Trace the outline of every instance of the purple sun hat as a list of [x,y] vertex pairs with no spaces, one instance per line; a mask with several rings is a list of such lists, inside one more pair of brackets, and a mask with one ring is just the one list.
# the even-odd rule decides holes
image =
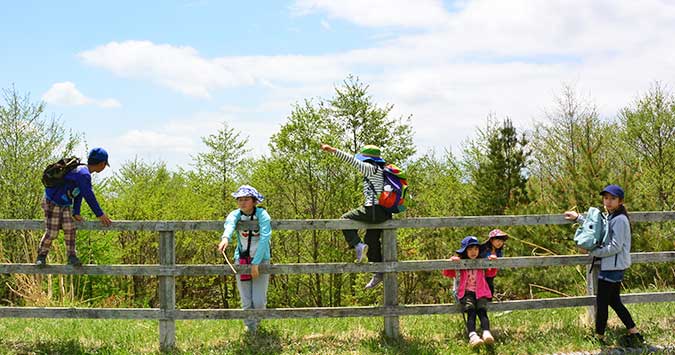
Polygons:
[[264,198],[264,196],[259,193],[255,188],[249,185],[241,185],[237,191],[231,194],[233,198],[246,197],[252,197],[256,199],[258,203],[259,203],[263,202]]
[[456,249],[457,254],[463,254],[469,246],[475,245],[480,247],[480,243],[478,239],[474,236],[466,236],[461,242],[461,248],[457,250]]

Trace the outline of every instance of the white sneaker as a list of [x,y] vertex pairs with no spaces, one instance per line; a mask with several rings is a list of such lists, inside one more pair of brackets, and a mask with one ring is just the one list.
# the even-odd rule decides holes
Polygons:
[[371,279],[365,287],[366,289],[370,289],[373,288],[379,284],[383,281],[383,274],[381,273],[374,273]]
[[356,258],[355,263],[360,263],[365,260],[364,259],[366,256],[368,248],[368,245],[364,243],[360,242],[355,246]]
[[469,335],[469,345],[473,348],[474,348],[483,344],[484,342],[478,335],[476,332],[471,332]]
[[484,330],[483,333],[482,338],[484,343],[488,345],[490,345],[494,343],[494,338],[489,330]]

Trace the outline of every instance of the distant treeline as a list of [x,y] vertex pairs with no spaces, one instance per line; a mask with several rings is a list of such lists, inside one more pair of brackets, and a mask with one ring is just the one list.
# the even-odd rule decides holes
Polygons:
[[[391,117],[392,105],[378,105],[368,93],[368,85],[350,75],[329,99],[308,99],[293,106],[287,120],[269,141],[269,155],[251,158],[247,136],[224,124],[217,132],[206,132],[202,139],[208,150],[193,157],[193,164],[170,171],[165,162],[136,160],[121,163],[112,177],[94,183],[99,202],[112,220],[220,220],[236,206],[229,194],[244,183],[257,187],[266,197],[264,205],[274,219],[309,219],[338,218],[342,213],[362,202],[361,179],[357,172],[318,149],[321,142],[352,152],[369,143],[381,146],[384,158],[406,169],[410,186],[409,210],[398,217],[560,213],[574,206],[580,211],[601,203],[598,193],[609,182],[625,187],[628,211],[673,210],[675,198],[675,97],[663,84],[655,83],[646,93],[640,93],[611,119],[602,119],[593,103],[580,98],[572,87],[564,86],[532,129],[519,132],[508,117],[487,116],[486,123],[464,146],[459,158],[450,152],[417,152],[411,117]],[[0,110],[0,219],[43,219],[39,202],[44,192],[39,177],[48,163],[73,152],[86,138],[45,113],[45,104],[11,89],[4,89]],[[89,304],[100,306],[157,306],[157,283],[142,277],[1,275],[0,298],[4,304],[33,305]],[[382,302],[381,291],[361,289],[369,274],[272,275],[268,307],[369,305]],[[149,232],[103,232],[79,231],[77,245],[83,263],[112,264],[158,264],[158,234]],[[540,286],[570,295],[585,293],[585,271],[576,267],[502,270],[496,280],[497,295],[508,299],[553,296]],[[297,232],[276,230],[273,234],[273,263],[348,262],[355,258],[338,231]],[[412,260],[449,258],[463,236],[474,235],[484,241],[490,228],[398,230],[399,260]],[[571,225],[502,228],[512,236],[505,248],[506,256],[574,254]],[[239,307],[233,277],[186,277],[177,279],[178,308]],[[451,302],[450,281],[438,273],[421,272],[399,274],[401,302],[408,303]],[[177,233],[177,263],[223,263],[215,248],[220,233]],[[0,261],[19,263],[34,263],[40,232],[0,231]],[[633,224],[633,251],[672,251],[675,234],[673,223]],[[636,265],[628,271],[624,285],[629,288],[661,288],[674,283],[675,271],[673,264]],[[65,261],[62,236],[50,254],[52,264]],[[84,218],[94,219],[87,207],[82,208]],[[116,147],[106,147],[113,157]]]

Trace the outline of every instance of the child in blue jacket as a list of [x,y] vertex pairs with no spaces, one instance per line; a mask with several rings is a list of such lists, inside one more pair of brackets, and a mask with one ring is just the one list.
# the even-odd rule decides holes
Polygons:
[[[269,284],[270,274],[259,274],[259,264],[270,264],[271,219],[266,209],[256,206],[265,199],[256,189],[248,185],[243,185],[231,195],[236,199],[239,208],[233,211],[228,215],[224,224],[224,232],[221,237],[221,241],[218,246],[218,250],[222,252],[227,248],[235,230],[237,235],[237,247],[234,254],[235,264],[251,264],[251,275],[245,275],[237,274],[237,285],[244,310],[253,309],[265,309],[267,302],[267,292]],[[251,230],[236,230],[237,222],[258,220],[258,227]],[[257,333],[258,321],[254,319],[245,319],[244,323],[249,333],[253,334]]]
[[46,188],[44,197],[41,204],[45,215],[45,232],[39,244],[36,265],[43,268],[47,263],[47,256],[51,248],[52,242],[58,235],[61,228],[64,232],[64,240],[67,248],[68,264],[75,266],[83,265],[76,254],[75,240],[76,236],[76,226],[74,221],[83,222],[80,211],[83,198],[104,226],[110,226],[112,221],[102,210],[93,192],[91,180],[91,173],[99,173],[109,166],[108,159],[108,153],[102,148],[94,148],[89,152],[87,164],[76,167],[64,176],[65,183],[58,186]]

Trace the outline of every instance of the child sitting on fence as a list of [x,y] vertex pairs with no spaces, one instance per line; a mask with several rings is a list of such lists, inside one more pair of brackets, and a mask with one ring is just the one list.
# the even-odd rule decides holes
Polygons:
[[[509,237],[508,234],[498,229],[494,229],[489,232],[488,238],[480,247],[480,258],[486,258],[490,260],[494,260],[503,256],[503,249],[505,242]],[[494,274],[486,275],[486,281],[490,289],[491,294],[495,296],[494,285],[494,279],[497,273],[498,269],[494,268]]]
[[[234,253],[235,264],[251,264],[251,274],[237,274],[236,278],[243,309],[265,309],[267,302],[267,292],[269,284],[270,274],[259,274],[259,264],[270,264],[271,218],[265,209],[256,206],[265,199],[255,188],[243,184],[232,196],[236,199],[239,208],[233,211],[227,216],[224,226],[224,231],[217,249],[222,252],[227,248],[239,221],[247,221],[258,220],[258,226],[248,230],[237,230],[237,247]],[[258,320],[245,318],[244,323],[249,333],[253,334],[257,333]]]
[[[472,269],[460,270],[458,280],[456,270],[447,269],[442,271],[444,276],[455,278],[455,283],[454,292],[462,307],[462,311],[467,315],[466,325],[469,339],[469,343],[473,348],[482,344],[491,344],[495,342],[490,330],[489,320],[487,314],[487,302],[492,296],[490,289],[486,281],[486,271],[482,269]],[[478,259],[480,251],[480,244],[478,240],[475,236],[467,236],[462,240],[460,249],[456,250],[457,254],[450,259],[454,262],[458,262],[462,259]],[[476,331],[476,318],[479,318],[483,332],[481,338]],[[487,273],[494,273],[494,269],[488,269]]]
[[[363,205],[344,214],[342,218],[371,223],[380,223],[392,218],[392,214],[379,204],[378,197],[384,189],[384,173],[385,161],[380,155],[380,148],[373,145],[365,145],[358,154],[352,155],[326,144],[321,144],[321,150],[334,154],[339,158],[355,167],[364,176],[363,189],[365,200]],[[344,239],[356,252],[356,261],[361,262],[366,253],[369,262],[382,262],[381,237],[382,229],[367,229],[365,236],[365,244],[361,240],[356,229],[343,230]],[[383,273],[374,273],[371,279],[366,285],[366,289],[373,288],[383,281]]]

